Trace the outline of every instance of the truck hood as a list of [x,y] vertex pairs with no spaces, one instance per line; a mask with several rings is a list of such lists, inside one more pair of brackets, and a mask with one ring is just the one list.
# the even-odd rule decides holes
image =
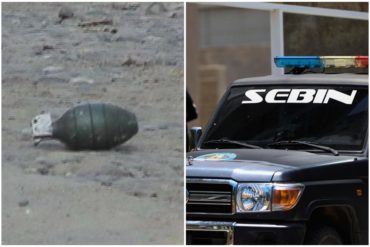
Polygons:
[[267,182],[272,181],[274,174],[278,172],[281,174],[285,171],[289,171],[302,168],[316,166],[322,166],[334,164],[350,162],[354,160],[354,157],[348,156],[339,156],[316,154],[307,152],[287,150],[267,149],[214,149],[210,150],[204,150],[187,153],[188,160],[186,170],[187,178],[226,178],[241,182],[245,181],[256,182]]

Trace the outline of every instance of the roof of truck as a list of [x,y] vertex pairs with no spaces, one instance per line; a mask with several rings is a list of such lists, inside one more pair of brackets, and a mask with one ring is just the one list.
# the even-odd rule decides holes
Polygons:
[[320,84],[347,85],[360,85],[364,86],[368,85],[369,75],[367,74],[352,74],[348,73],[340,74],[328,74],[317,73],[313,74],[300,74],[298,75],[294,74],[276,75],[272,75],[268,76],[239,79],[233,82],[232,85],[235,86],[251,85],[252,84],[264,85],[273,84],[273,85],[280,84]]

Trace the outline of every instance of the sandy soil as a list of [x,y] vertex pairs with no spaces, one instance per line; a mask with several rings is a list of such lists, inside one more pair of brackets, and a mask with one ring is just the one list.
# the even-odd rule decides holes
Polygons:
[[[72,4],[68,3],[2,3],[2,217],[2,244],[183,244],[183,6],[179,3],[174,4],[164,3],[166,9],[146,3],[135,4],[117,3]],[[89,151],[73,152],[57,141],[46,141],[35,147],[29,132],[30,120],[42,111],[47,111],[58,117],[78,102],[110,102],[136,112],[139,124],[139,133],[126,143],[112,150],[99,152]],[[74,17],[65,19],[59,24],[58,11],[63,6],[67,6],[74,12]],[[110,19],[112,24],[81,27],[81,23]]]

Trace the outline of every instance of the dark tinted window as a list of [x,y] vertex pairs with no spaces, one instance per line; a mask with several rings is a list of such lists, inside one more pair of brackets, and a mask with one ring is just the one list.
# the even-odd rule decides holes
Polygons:
[[[227,139],[245,142],[263,147],[272,142],[291,140],[308,141],[327,146],[340,150],[362,150],[365,141],[368,123],[368,92],[367,87],[329,86],[316,86],[304,85],[302,86],[271,86],[237,87],[231,88],[226,100],[219,110],[211,127],[205,137],[205,141],[220,139]],[[253,100],[262,102],[245,104],[241,102]],[[203,144],[202,147],[213,148],[214,144]],[[245,96],[248,90],[251,97]]]

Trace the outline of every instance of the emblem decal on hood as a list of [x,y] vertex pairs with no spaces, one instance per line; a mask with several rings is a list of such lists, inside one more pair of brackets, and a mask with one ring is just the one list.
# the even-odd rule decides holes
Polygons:
[[235,153],[221,152],[217,153],[211,153],[199,156],[195,158],[194,159],[194,160],[199,161],[207,161],[205,160],[212,161],[223,161],[234,160],[237,156]]

